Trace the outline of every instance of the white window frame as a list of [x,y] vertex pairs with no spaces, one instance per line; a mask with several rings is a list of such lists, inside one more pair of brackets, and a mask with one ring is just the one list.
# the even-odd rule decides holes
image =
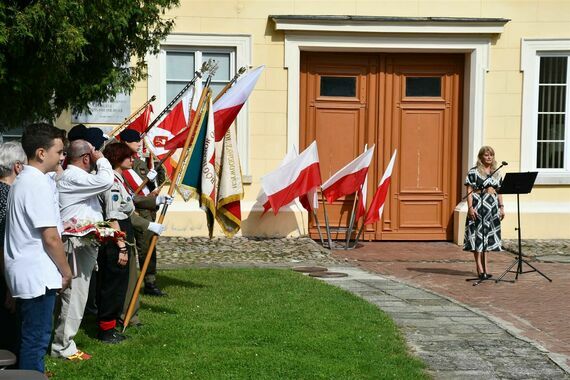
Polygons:
[[[565,122],[565,146],[564,169],[551,169],[537,168],[536,160],[537,148],[538,110],[540,56],[570,56],[570,39],[561,39],[557,38],[547,39],[532,39],[522,38],[521,43],[521,70],[523,77],[521,147],[520,158],[521,171],[539,171],[536,184],[570,184],[570,76],[567,77],[566,111],[567,115]],[[568,68],[570,69],[570,57]]]
[[[204,34],[177,33],[169,35],[162,43],[159,55],[147,55],[148,69],[148,97],[156,94],[155,109],[158,113],[167,105],[166,100],[166,51],[175,51],[196,52],[195,62],[201,62],[201,51],[212,52],[220,51],[225,52],[231,51],[230,57],[231,73],[230,81],[236,70],[243,66],[250,67],[252,59],[252,35],[226,35]],[[252,181],[249,164],[249,119],[248,104],[247,101],[236,119],[238,147],[240,157],[243,180],[246,184]]]

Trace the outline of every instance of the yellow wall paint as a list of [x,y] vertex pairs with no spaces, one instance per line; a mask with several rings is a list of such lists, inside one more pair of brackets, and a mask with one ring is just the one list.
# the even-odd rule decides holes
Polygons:
[[[386,1],[380,0],[331,1],[327,0],[269,0],[265,1],[235,0],[228,1],[220,0],[197,1],[181,0],[181,6],[167,13],[165,17],[176,17],[175,33],[246,34],[252,37],[252,66],[266,64],[266,69],[250,100],[249,116],[250,140],[250,153],[248,157],[253,183],[245,186],[245,198],[250,201],[254,200],[260,188],[260,177],[278,166],[286,151],[287,141],[287,71],[284,67],[284,33],[274,31],[269,15],[319,15],[326,14],[387,16],[496,17],[512,19],[506,24],[504,33],[493,39],[490,54],[489,70],[486,77],[485,98],[485,120],[484,143],[495,147],[498,160],[506,160],[510,164],[506,171],[519,171],[522,88],[522,74],[520,70],[520,54],[521,38],[552,37],[570,38],[570,1],[508,0],[451,0],[447,1],[413,0]],[[570,186],[537,186],[530,195],[524,196],[524,202],[570,202]],[[550,217],[546,215],[527,222],[526,231],[537,237],[554,237],[558,236],[548,225],[555,221],[559,226],[570,219],[569,214],[559,214]],[[132,95],[132,110],[136,109],[148,97],[146,82],[138,83]],[[570,229],[560,229],[561,235],[570,239]],[[69,129],[70,123],[57,121]],[[279,226],[279,217],[272,222]]]

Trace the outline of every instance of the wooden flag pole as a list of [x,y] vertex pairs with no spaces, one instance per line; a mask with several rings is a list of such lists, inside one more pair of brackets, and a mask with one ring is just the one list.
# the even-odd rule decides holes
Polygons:
[[224,94],[228,91],[231,86],[236,82],[240,75],[241,75],[246,72],[246,68],[247,67],[243,66],[238,71],[231,80],[220,92],[214,99],[213,102],[214,103]]
[[[214,103],[224,94],[228,91],[230,87],[234,84],[241,74],[242,75],[246,70],[246,67],[241,67],[234,77],[232,79],[221,91],[216,97],[213,102]],[[163,165],[165,161],[169,158],[175,153],[176,149],[172,149],[174,150],[169,151],[167,155],[161,160],[157,166]],[[139,194],[148,182],[148,178],[145,178],[139,187],[136,189],[135,194]],[[150,130],[150,126],[145,133],[145,134]],[[194,80],[190,83],[194,83],[195,79]],[[183,130],[178,133],[181,133],[185,130]],[[184,93],[186,90],[184,88]],[[155,120],[159,119],[157,117]],[[143,138],[145,136],[141,135]],[[190,104],[192,104],[192,100]]]
[[[158,235],[153,235],[149,245],[149,248],[146,254],[145,260],[136,284],[123,324],[123,332],[125,331],[132,317],[134,310],[146,272],[148,268],[152,254],[156,246],[158,239]],[[200,125],[205,115],[205,111],[204,106],[207,95],[210,92],[209,85],[212,73],[210,71],[204,90],[201,95],[198,106],[198,110],[200,110],[200,117],[195,117],[192,121],[190,128],[190,132],[186,139],[179,162],[183,163],[188,153],[188,148],[195,133],[194,133],[198,125]],[[163,206],[157,223],[163,224],[168,207],[165,203]],[[172,196],[175,190],[176,185],[176,181],[172,181],[168,191],[168,195]],[[173,178],[178,178],[183,165],[177,165]]]

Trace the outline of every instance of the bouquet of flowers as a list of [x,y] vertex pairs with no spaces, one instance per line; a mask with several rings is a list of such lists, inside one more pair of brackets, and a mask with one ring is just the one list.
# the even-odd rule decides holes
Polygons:
[[104,221],[98,222],[91,222],[87,221],[83,222],[79,222],[74,219],[72,219],[64,224],[64,230],[61,236],[68,237],[75,237],[90,240],[94,243],[103,244],[110,241],[115,242],[119,240],[124,240],[126,235],[123,231],[117,230],[111,227],[109,223]]

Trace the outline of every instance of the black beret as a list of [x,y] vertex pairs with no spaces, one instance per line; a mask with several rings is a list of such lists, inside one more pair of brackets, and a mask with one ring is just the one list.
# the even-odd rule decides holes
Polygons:
[[137,142],[141,140],[141,136],[139,132],[132,129],[124,129],[119,135],[121,141],[126,142]]
[[78,124],[71,128],[67,135],[68,140],[71,141],[81,139],[85,140],[87,131],[88,130],[86,126],[82,124]]
[[84,140],[88,141],[96,150],[100,150],[106,140],[107,140],[103,133],[103,132],[100,128],[94,127],[90,127],[92,128],[88,128],[85,135]]

